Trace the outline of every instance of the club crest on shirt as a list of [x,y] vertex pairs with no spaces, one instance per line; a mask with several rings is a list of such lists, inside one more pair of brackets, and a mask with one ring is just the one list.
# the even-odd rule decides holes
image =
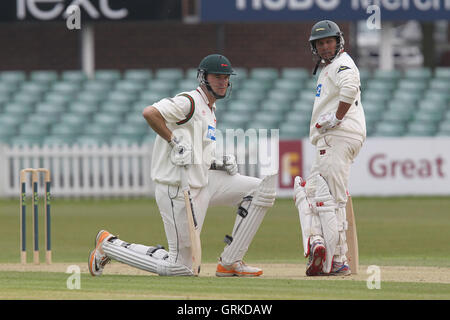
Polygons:
[[316,97],[320,97],[322,86],[322,84],[319,84],[316,89]]
[[215,127],[214,127],[210,125],[208,125],[208,129],[207,133],[206,138],[214,141],[216,140],[215,131]]
[[352,69],[350,67],[344,66],[340,66],[338,70],[338,73],[345,70]]

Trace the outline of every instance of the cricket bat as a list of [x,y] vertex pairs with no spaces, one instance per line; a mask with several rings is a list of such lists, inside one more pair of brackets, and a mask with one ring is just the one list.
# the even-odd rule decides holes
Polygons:
[[194,210],[188,181],[187,176],[187,166],[183,166],[181,169],[181,185],[184,196],[187,219],[190,239],[191,243],[192,265],[192,270],[194,275],[198,276],[200,272],[201,262],[201,248],[200,233],[195,214]]
[[359,264],[359,260],[358,243],[356,225],[353,207],[352,200],[351,196],[348,193],[348,198],[346,206],[346,215],[348,226],[346,233],[347,243],[348,249],[347,256],[349,264],[352,274],[358,274]]

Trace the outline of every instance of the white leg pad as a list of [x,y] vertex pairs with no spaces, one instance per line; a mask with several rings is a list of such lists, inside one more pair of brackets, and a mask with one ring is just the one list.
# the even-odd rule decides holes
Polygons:
[[268,209],[273,206],[275,200],[276,194],[277,173],[266,176],[261,182],[258,188],[251,197],[245,197],[241,205],[247,212],[245,218],[238,214],[236,218],[232,234],[232,240],[225,248],[221,256],[222,262],[225,264],[230,264],[242,260],[262,221]]
[[309,250],[309,241],[310,237],[314,237],[319,236],[323,237],[321,225],[319,216],[317,212],[313,209],[311,204],[309,200],[306,195],[305,187],[306,183],[301,177],[296,177],[294,184],[294,201],[299,213],[299,218],[302,232],[302,236],[304,252],[305,257],[308,256]]
[[346,218],[346,210],[345,206],[339,206],[339,207],[336,212],[337,221],[338,227],[339,238],[338,243],[336,247],[335,253],[335,259],[333,259],[337,262],[344,262],[347,260],[346,255],[348,248],[346,238],[346,231],[348,228],[348,224]]
[[326,248],[326,260],[323,266],[323,270],[325,273],[329,273],[331,269],[333,257],[335,253],[339,240],[338,221],[336,214],[337,204],[334,198],[331,194],[327,183],[321,175],[316,175],[309,179],[306,186],[308,195],[313,194],[314,203],[313,204],[313,209],[318,213],[321,223],[323,236]]
[[169,257],[169,253],[161,246],[160,245],[156,246],[148,246],[140,244],[134,244],[128,243],[120,239],[116,238],[112,241],[115,245],[116,245],[124,247],[144,255],[148,255],[158,259],[166,259]]
[[[155,253],[155,256],[144,254],[121,245],[120,240],[116,242],[105,241],[102,246],[103,250],[108,257],[131,266],[163,276],[192,276],[193,274],[189,268],[183,265],[173,263],[165,259],[161,259],[161,255]],[[161,251],[164,256],[167,256],[167,251],[160,249],[155,252]]]

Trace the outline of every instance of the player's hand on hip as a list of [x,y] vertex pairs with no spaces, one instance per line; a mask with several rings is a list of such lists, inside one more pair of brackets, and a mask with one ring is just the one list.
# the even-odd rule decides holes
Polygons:
[[329,112],[331,113],[326,113],[319,116],[318,120],[315,126],[318,129],[319,133],[324,133],[329,129],[335,128],[337,126],[343,121],[338,119],[337,120],[336,114],[333,112]]
[[223,158],[223,163],[225,171],[230,175],[234,175],[237,174],[238,170],[236,159],[234,155],[225,155]]
[[188,165],[193,163],[192,158],[193,156],[191,143],[183,142],[181,138],[173,137],[169,143],[172,148],[171,154],[170,155],[170,159],[173,164],[177,166],[183,166]]

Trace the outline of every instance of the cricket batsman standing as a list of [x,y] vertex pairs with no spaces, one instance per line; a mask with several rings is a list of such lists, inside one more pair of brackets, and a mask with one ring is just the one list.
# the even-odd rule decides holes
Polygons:
[[359,71],[353,60],[344,50],[344,37],[337,24],[328,20],[318,22],[313,26],[309,40],[312,52],[318,59],[314,73],[322,62],[323,66],[318,77],[316,94],[310,126],[310,141],[316,147],[315,158],[308,178],[296,177],[294,183],[294,200],[299,213],[303,242],[304,254],[308,259],[306,270],[307,276],[326,275],[347,275],[351,274],[346,255],[347,250],[346,235],[347,224],[346,215],[347,190],[350,166],[359,152],[366,138],[365,118],[361,99],[360,78]]
[[232,206],[237,213],[234,227],[231,236],[226,236],[227,244],[220,256],[216,271],[216,276],[260,276],[263,270],[244,264],[243,258],[263,219],[267,210],[272,207],[275,200],[277,172],[262,179],[239,175],[235,155],[225,155],[219,159],[215,159],[216,100],[224,98],[231,85],[230,78],[234,71],[229,60],[223,55],[213,54],[204,58],[200,63],[198,69],[199,86],[195,90],[180,93],[174,97],[165,98],[144,109],[143,116],[151,128],[158,134],[154,146],[151,167],[151,176],[155,183],[155,197],[163,222],[168,244],[168,252],[162,246],[149,246],[125,242],[105,230],[101,230],[97,235],[95,248],[89,256],[89,270],[93,276],[101,275],[104,267],[111,259],[160,275],[175,276],[193,276],[191,248],[185,202],[181,185],[181,170],[187,170],[186,174],[192,200],[192,206],[199,230],[201,230],[207,210],[210,206]]

